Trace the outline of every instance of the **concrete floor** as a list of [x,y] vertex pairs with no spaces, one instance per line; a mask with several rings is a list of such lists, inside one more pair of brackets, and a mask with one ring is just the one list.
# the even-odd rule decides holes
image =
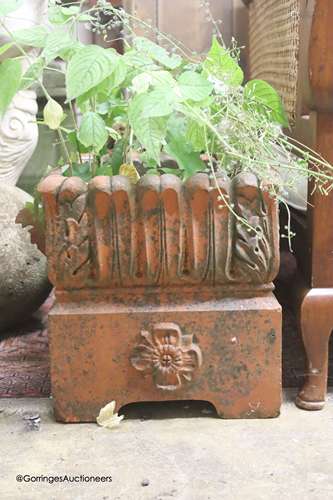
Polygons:
[[[1,445],[0,500],[39,500],[77,500],[81,499],[108,500],[166,500],[170,499],[191,500],[225,499],[229,500],[314,500],[333,499],[333,393],[331,392],[325,409],[321,412],[308,413],[297,409],[292,402],[294,392],[286,392],[281,417],[273,420],[226,421],[215,418],[211,407],[203,403],[181,403],[133,405],[125,412],[127,417],[117,429],[109,430],[90,424],[63,425],[53,422],[50,400],[44,399],[0,399],[0,433]],[[112,483],[56,483],[16,482],[17,474],[34,476],[47,475],[51,476],[62,475],[112,476]],[[38,415],[41,419],[40,430],[33,430],[33,421],[28,419]]]

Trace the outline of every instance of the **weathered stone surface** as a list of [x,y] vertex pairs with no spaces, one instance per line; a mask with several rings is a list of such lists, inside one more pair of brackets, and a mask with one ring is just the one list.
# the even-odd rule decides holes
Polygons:
[[[53,173],[38,185],[44,202],[46,222],[46,247],[50,279],[56,288],[56,303],[49,315],[49,324],[52,392],[56,418],[65,422],[94,421],[101,407],[115,399],[118,408],[130,402],[168,400],[205,400],[214,404],[219,415],[228,418],[261,418],[278,416],[281,402],[281,308],[271,292],[279,263],[277,204],[260,188],[257,178],[248,174],[239,175],[230,181],[219,176],[216,183],[205,173],[198,173],[183,183],[174,175],[145,175],[134,185],[124,176],[97,176],[87,184],[77,177],[66,178]],[[234,208],[231,212],[223,201],[227,199]]]
[[47,278],[47,265],[46,258],[30,240],[30,236],[28,228],[23,229],[21,225],[15,223],[15,219],[19,210],[23,208],[26,202],[33,199],[28,194],[18,188],[2,184],[0,191],[0,332],[10,328],[21,321],[36,310],[48,296],[51,286]]

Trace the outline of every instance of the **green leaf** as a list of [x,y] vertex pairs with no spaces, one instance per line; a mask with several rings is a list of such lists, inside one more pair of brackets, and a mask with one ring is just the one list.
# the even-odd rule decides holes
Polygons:
[[187,141],[191,143],[194,151],[199,152],[206,150],[205,136],[205,132],[204,127],[194,120],[190,120],[186,132],[186,137]]
[[38,58],[28,69],[24,74],[20,85],[20,90],[23,90],[28,88],[34,83],[38,80],[41,75],[46,64],[45,60],[42,58]]
[[52,5],[48,7],[48,20],[53,24],[65,24],[70,18],[63,13],[62,8],[60,5]]
[[111,138],[116,141],[120,139],[121,137],[120,133],[116,130],[114,128],[106,126],[106,128],[110,137]]
[[159,67],[155,64],[150,56],[144,53],[138,53],[136,50],[132,49],[125,53],[122,57],[123,60],[128,67],[132,69],[135,68],[145,71],[157,69]]
[[113,68],[111,76],[109,77],[108,86],[108,93],[115,87],[117,87],[124,82],[127,75],[128,69],[127,65],[123,59],[123,57],[118,55],[113,49],[108,49],[108,54],[112,68]]
[[66,32],[62,31],[54,31],[48,35],[46,40],[45,47],[42,53],[42,58],[43,56],[48,63],[57,57],[64,51],[72,49],[77,47],[81,47],[81,45],[69,35],[70,34]]
[[146,117],[144,116],[146,101],[146,94],[140,94],[132,99],[129,106],[128,113],[129,121],[138,140],[146,150],[149,157],[153,159],[158,163],[160,162],[160,154],[161,148],[166,132],[166,121],[164,117]]
[[154,160],[149,157],[146,152],[145,152],[140,155],[140,159],[144,166],[149,169],[147,172],[147,173],[152,173],[153,169],[155,174],[159,175],[157,169],[158,163]]
[[92,174],[89,162],[85,162],[81,164],[77,163],[73,163],[71,168],[67,167],[63,174],[65,177],[76,176],[80,178],[84,181],[87,182],[92,178]]
[[6,110],[10,104],[14,96],[17,92],[19,90],[22,76],[22,70],[20,62],[16,59],[8,59],[0,64],[0,115],[3,115]]
[[170,174],[177,175],[179,177],[183,178],[183,171],[181,169],[177,168],[168,167],[165,167],[161,168],[162,172],[166,174]]
[[134,92],[138,94],[147,92],[151,84],[151,78],[150,73],[144,72],[146,73],[141,73],[134,77],[132,83],[132,88]]
[[125,153],[127,145],[127,141],[123,138],[116,142],[112,150],[111,161],[111,166],[113,173],[113,175],[118,175],[119,173],[120,166],[124,163],[125,159]]
[[244,86],[244,105],[246,109],[253,107],[259,112],[264,114],[269,117],[272,121],[280,124],[285,127],[288,127],[288,119],[280,96],[272,86],[263,80],[251,80]]
[[162,71],[157,71],[145,72],[141,73],[133,78],[132,85],[134,92],[138,93],[142,93],[147,91],[151,87],[157,87],[161,86],[166,87],[176,87],[176,82],[170,72],[161,70]]
[[66,17],[70,17],[75,16],[80,13],[80,8],[81,7],[77,6],[72,5],[74,6],[62,7],[61,8],[61,13]]
[[142,97],[140,102],[144,109],[143,108],[142,118],[149,118],[156,117],[167,116],[171,114],[174,108],[175,101],[173,93],[169,89],[165,88],[159,88],[157,89],[145,94],[140,94]]
[[105,122],[101,116],[94,112],[88,112],[83,115],[81,124],[79,129],[78,138],[83,145],[87,147],[91,146],[94,150],[98,152],[105,144],[108,138],[108,133],[106,129]]
[[77,18],[77,22],[87,22],[95,20],[95,18],[94,17],[90,15],[85,13],[81,13]]
[[220,45],[215,35],[214,37],[211,48],[207,55],[207,57],[203,64],[204,72],[231,86],[238,86],[242,84],[244,79],[244,74],[238,63],[225,48]]
[[23,0],[1,0],[0,7],[0,16],[5,16],[10,13],[15,11],[23,4]]
[[175,54],[169,55],[166,49],[143,37],[135,37],[134,42],[135,47],[139,53],[145,53],[157,62],[168,68],[172,70],[180,66],[182,60],[180,56]]
[[16,42],[22,45],[41,48],[44,47],[47,36],[49,32],[47,30],[44,26],[38,26],[28,29],[22,29],[14,32],[13,37]]
[[108,53],[107,50],[95,45],[87,45],[78,51],[69,62],[66,75],[67,98],[71,100],[85,93],[89,90],[96,86],[109,76],[111,75],[114,69],[111,58]]
[[13,43],[11,42],[9,42],[0,47],[0,55],[1,55],[8,51],[13,45]]
[[178,81],[180,94],[180,98],[184,100],[190,100],[198,102],[201,101],[209,96],[213,89],[213,85],[203,76],[195,72],[191,71],[186,71],[180,75]]
[[69,144],[74,148],[71,148],[81,154],[90,153],[91,151],[91,147],[86,147],[78,141],[77,132],[78,131],[74,130],[73,131],[67,132],[67,138],[69,142]]
[[96,170],[96,176],[98,175],[111,176],[115,175],[113,172],[112,166],[110,165],[100,165]]
[[185,173],[184,177],[187,178],[199,171],[204,171],[207,166],[201,159],[199,153],[195,151],[187,141],[184,132],[184,121],[181,119],[172,119],[169,123],[168,128],[167,143],[164,147],[165,152],[173,158],[177,162],[179,167]]

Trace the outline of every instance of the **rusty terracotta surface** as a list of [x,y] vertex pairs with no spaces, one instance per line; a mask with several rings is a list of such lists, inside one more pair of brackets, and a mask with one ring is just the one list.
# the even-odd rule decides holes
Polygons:
[[[49,278],[58,290],[93,288],[148,286],[193,285],[203,284],[218,285],[248,283],[257,285],[270,283],[277,274],[279,263],[277,207],[275,202],[259,190],[256,178],[250,174],[237,176],[231,183],[219,178],[219,191],[207,174],[197,174],[183,184],[179,178],[170,174],[159,176],[144,176],[135,186],[124,176],[100,176],[93,179],[88,185],[77,177],[67,178],[55,174],[48,177],[38,187],[43,197],[47,220],[46,250],[49,261]],[[234,207],[235,216],[231,213],[220,198],[221,192]],[[242,217],[258,231],[250,231],[237,217]]]
[[[57,303],[49,315],[52,391],[57,419],[64,422],[94,421],[103,405],[115,398],[118,408],[131,402],[184,399],[208,400],[213,403],[221,416],[229,418],[278,416],[281,402],[281,309],[271,292],[279,263],[277,207],[275,202],[258,188],[257,180],[251,175],[239,175],[231,183],[219,177],[219,190],[207,174],[198,174],[183,183],[174,175],[145,176],[135,186],[122,176],[94,178],[88,185],[79,179],[51,175],[39,186],[46,212],[46,249],[49,260],[49,276],[56,289]],[[224,196],[233,207],[233,214],[223,203]],[[251,230],[241,221],[241,217],[256,230]]]

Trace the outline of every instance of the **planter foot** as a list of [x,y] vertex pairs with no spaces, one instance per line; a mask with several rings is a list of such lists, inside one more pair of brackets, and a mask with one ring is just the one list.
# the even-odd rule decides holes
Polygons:
[[309,411],[316,411],[321,410],[323,409],[325,405],[325,401],[308,401],[304,400],[299,396],[297,396],[295,402],[296,406],[301,409]]

